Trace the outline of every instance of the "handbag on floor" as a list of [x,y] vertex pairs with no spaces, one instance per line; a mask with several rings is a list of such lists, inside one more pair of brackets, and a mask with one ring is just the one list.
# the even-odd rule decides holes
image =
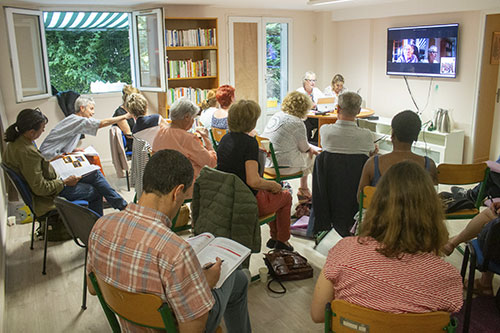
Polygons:
[[[300,280],[310,278],[313,276],[313,269],[310,264],[308,264],[307,259],[296,252],[282,249],[275,249],[264,254],[264,260],[267,267],[272,278],[268,282],[267,286],[269,290],[275,293],[282,294],[286,293],[286,289],[281,282],[283,281]],[[271,283],[275,281],[280,285],[282,289],[281,291],[277,291],[271,288]]]

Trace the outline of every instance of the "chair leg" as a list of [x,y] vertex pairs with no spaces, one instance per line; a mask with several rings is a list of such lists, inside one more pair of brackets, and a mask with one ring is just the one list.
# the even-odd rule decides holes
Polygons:
[[36,220],[36,216],[33,216],[32,229],[31,236],[31,240],[30,249],[32,250],[34,249],[33,244],[34,246],[34,238],[35,228]]
[[468,263],[470,254],[470,251],[467,245],[465,247],[465,251],[463,256],[463,260],[461,269],[462,283],[464,282],[467,268]]
[[86,271],[87,259],[88,251],[86,247],[85,249],[85,256],[84,267],[83,272],[84,270],[83,285],[83,290],[82,305],[81,307],[84,311],[87,307],[86,308],[87,294],[87,278]]
[[472,307],[472,297],[474,285],[475,272],[476,266],[476,257],[474,253],[470,257],[469,273],[466,298],[464,314],[463,333],[467,333],[469,331],[470,319]]
[[46,263],[47,251],[48,233],[48,218],[49,220],[48,216],[45,221],[44,240],[44,248],[43,265],[42,274],[45,275],[46,275]]
[[127,190],[130,191],[130,187],[129,174],[128,170],[127,169],[126,174],[127,186]]

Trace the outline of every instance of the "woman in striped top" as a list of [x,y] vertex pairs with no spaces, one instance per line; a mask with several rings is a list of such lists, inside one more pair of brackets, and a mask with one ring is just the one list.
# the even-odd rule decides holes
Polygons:
[[379,311],[397,313],[419,313],[439,311],[456,312],[462,307],[462,288],[461,277],[457,269],[440,258],[440,250],[447,240],[448,234],[443,218],[443,211],[429,174],[419,165],[411,161],[404,161],[391,167],[381,178],[358,237],[347,237],[338,242],[329,252],[325,265],[316,284],[311,307],[311,317],[316,322],[324,322],[324,305],[334,299],[341,299],[354,304]]

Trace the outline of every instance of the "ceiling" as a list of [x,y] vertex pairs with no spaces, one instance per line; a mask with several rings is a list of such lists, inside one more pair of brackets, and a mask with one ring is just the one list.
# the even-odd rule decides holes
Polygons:
[[[307,0],[191,0],[78,0],[78,7],[90,5],[97,5],[109,7],[134,7],[139,6],[143,8],[150,5],[154,7],[169,5],[200,5],[231,8],[253,8],[321,11],[328,11],[332,13],[332,19],[336,20],[402,15],[421,14],[474,10],[500,10],[500,0],[376,0],[353,0],[320,6],[307,5]],[[48,7],[57,6],[66,8],[73,5],[70,1],[64,0],[12,0],[18,3],[35,4]]]

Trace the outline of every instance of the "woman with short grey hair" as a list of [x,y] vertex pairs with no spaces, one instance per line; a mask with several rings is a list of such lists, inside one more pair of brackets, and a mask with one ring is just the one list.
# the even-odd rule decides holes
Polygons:
[[[191,162],[194,169],[195,180],[203,166],[215,167],[217,163],[217,158],[208,135],[208,131],[204,128],[197,128],[196,132],[200,136],[202,140],[195,134],[188,132],[192,127],[196,116],[199,110],[198,106],[186,98],[182,98],[173,103],[169,111],[170,114],[171,124],[161,127],[154,140],[152,148],[154,152],[165,149],[171,149],[179,151],[187,157]],[[192,187],[190,190],[192,194]]]

